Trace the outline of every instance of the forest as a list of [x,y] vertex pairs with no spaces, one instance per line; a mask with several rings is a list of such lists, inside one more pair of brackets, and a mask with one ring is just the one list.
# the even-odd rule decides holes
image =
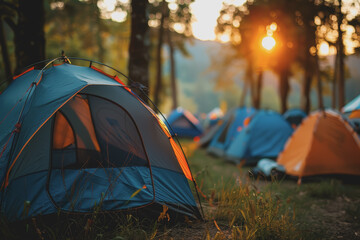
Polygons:
[[[11,78],[25,67],[36,62],[57,57],[64,51],[67,56],[80,57],[105,63],[115,68],[144,85],[154,103],[166,112],[179,106],[179,85],[177,77],[183,69],[176,69],[176,54],[181,55],[183,59],[194,58],[187,48],[194,42],[191,25],[195,18],[190,11],[192,1],[144,1],[144,3],[124,1],[92,1],[31,1],[1,1],[1,40],[2,90],[11,82]],[[323,93],[331,99],[331,108],[339,109],[346,104],[345,80],[351,76],[345,63],[347,56],[357,54],[359,24],[357,11],[359,2],[355,1],[326,0],[322,1],[287,1],[283,0],[269,1],[248,1],[243,4],[225,0],[218,18],[215,32],[217,41],[226,38],[226,43],[221,46],[219,52],[209,56],[210,63],[203,71],[213,73],[209,79],[213,87],[211,91],[220,92],[226,97],[226,92],[237,87],[241,93],[237,91],[236,104],[233,99],[230,105],[241,105],[245,104],[260,108],[265,72],[271,72],[276,76],[279,105],[276,109],[284,113],[288,108],[288,98],[291,91],[289,78],[297,76],[302,97],[296,105],[306,112],[323,106]],[[271,37],[277,43],[273,49],[268,50],[261,46],[261,40],[266,36]],[[317,91],[316,106],[311,106],[310,94],[312,89]],[[328,49],[326,56],[318,51],[324,47]],[[321,67],[324,61],[329,63],[326,67]],[[337,57],[328,59],[329,54]],[[236,75],[242,72],[240,79]],[[191,81],[196,83],[196,78]]]

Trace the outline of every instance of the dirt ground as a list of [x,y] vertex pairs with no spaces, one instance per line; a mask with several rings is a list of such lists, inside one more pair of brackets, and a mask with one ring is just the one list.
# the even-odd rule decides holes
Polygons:
[[318,203],[322,204],[312,204],[311,207],[312,212],[316,213],[309,216],[309,225],[313,226],[312,230],[315,234],[317,229],[322,229],[324,235],[322,239],[344,239],[349,240],[356,239],[360,239],[360,216],[356,215],[352,215],[349,211],[352,207],[356,206],[360,206],[360,199],[350,199],[344,196],[335,199],[327,200],[323,200]]

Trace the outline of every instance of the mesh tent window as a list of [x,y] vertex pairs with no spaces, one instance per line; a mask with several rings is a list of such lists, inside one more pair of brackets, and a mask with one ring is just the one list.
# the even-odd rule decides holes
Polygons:
[[[99,97],[88,95],[77,95],[61,108],[56,114],[53,121],[53,127],[51,169],[49,181],[49,192],[56,206],[66,210],[78,210],[77,207],[83,206],[76,200],[86,198],[85,194],[98,194],[100,191],[106,199],[119,193],[113,193],[114,189],[123,186],[121,182],[122,174],[125,168],[137,166],[144,167],[148,169],[145,173],[147,181],[147,185],[151,183],[149,164],[143,145],[143,143],[135,123],[127,111],[120,106],[108,100]],[[64,196],[59,197],[60,188]]]

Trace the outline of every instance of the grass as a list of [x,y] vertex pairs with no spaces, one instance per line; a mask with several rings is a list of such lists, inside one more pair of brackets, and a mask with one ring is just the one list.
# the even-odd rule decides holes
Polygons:
[[117,239],[140,239],[153,239],[157,233],[158,229],[157,222],[153,220],[144,219],[140,220],[132,215],[123,215],[109,214],[105,215],[93,213],[86,216],[78,215],[80,216],[62,214],[56,218],[56,216],[52,216],[52,218],[33,218],[26,222],[14,225],[7,223],[2,217],[0,225],[0,239],[47,239],[51,240],[62,239],[70,240],[74,239],[81,240],[94,239],[98,240]]
[[[31,221],[20,229],[18,227],[12,230],[4,219],[0,218],[0,239],[26,239],[18,234],[21,232],[30,235],[35,239],[194,239],[305,239],[309,240],[322,239],[356,239],[360,234],[360,220],[360,189],[358,185],[345,183],[337,178],[318,178],[314,181],[304,182],[300,185],[290,179],[280,179],[271,181],[249,179],[248,174],[249,167],[240,167],[217,158],[207,155],[205,150],[195,148],[193,144],[185,141],[183,144],[191,169],[196,180],[205,216],[205,222],[188,222],[175,225],[169,225],[156,219],[151,220],[139,219],[131,215],[121,216],[114,216],[106,223],[100,214],[95,213],[82,219],[66,218],[51,226],[45,221]],[[194,191],[194,186],[190,184]]]
[[[318,177],[298,185],[296,179],[281,179],[273,181],[263,181],[249,179],[248,174],[249,167],[244,167],[240,168],[230,163],[225,162],[221,159],[212,157],[206,154],[206,150],[198,149],[191,154],[188,158],[193,173],[197,174],[197,180],[203,194],[202,199],[206,205],[210,201],[219,203],[218,208],[223,208],[221,203],[226,202],[223,198],[215,196],[221,196],[225,194],[229,194],[234,185],[230,183],[238,183],[238,186],[251,189],[256,197],[266,197],[267,201],[274,203],[280,208],[270,208],[271,204],[267,205],[268,208],[258,209],[254,217],[261,212],[271,214],[278,222],[277,224],[279,228],[274,231],[268,228],[257,230],[256,239],[271,239],[271,237],[281,232],[285,239],[286,233],[298,239],[335,239],[339,238],[348,239],[360,239],[360,223],[359,219],[360,201],[360,189],[356,180],[350,181],[332,177]],[[223,214],[224,217],[233,217],[236,211],[249,211],[252,205],[248,204],[238,205],[233,202],[228,205],[231,210],[232,214]],[[210,215],[214,218],[222,223],[227,223],[218,215]],[[286,220],[282,226],[278,216],[285,216]],[[258,206],[256,201],[250,196],[247,201],[253,201],[253,206]],[[340,229],[338,222],[344,222],[345,229]],[[256,224],[249,225],[253,230]],[[223,184],[224,189],[220,188]],[[229,228],[231,224],[226,225]]]

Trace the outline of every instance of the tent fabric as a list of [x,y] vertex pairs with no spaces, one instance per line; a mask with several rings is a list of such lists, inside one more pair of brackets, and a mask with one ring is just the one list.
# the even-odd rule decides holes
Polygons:
[[306,114],[303,110],[299,109],[288,109],[283,115],[284,119],[290,123],[293,127],[294,128],[298,126],[307,115]]
[[360,144],[359,140],[354,132],[347,122],[342,119],[340,115],[332,111],[318,111],[314,112],[308,116],[294,133],[287,143],[285,149],[278,157],[277,162],[285,167],[287,174],[300,177],[327,174],[341,174],[360,175]]
[[229,110],[222,120],[222,124],[214,135],[207,149],[207,152],[213,155],[221,157],[225,155],[225,152],[238,133],[241,131],[244,126],[244,122],[246,118],[254,114],[257,111],[253,108],[242,107],[240,108],[236,108]]
[[360,95],[359,95],[356,97],[344,106],[341,110],[343,113],[349,113],[355,110],[360,110]]
[[360,119],[360,110],[356,110],[352,111],[348,117],[350,119]]
[[221,118],[216,124],[208,128],[206,132],[202,135],[201,136],[198,142],[198,146],[199,146],[203,148],[209,147],[208,146],[212,140],[215,134],[217,133],[221,126],[223,122]]
[[167,204],[172,211],[193,218],[201,218],[194,198],[189,187],[188,180],[193,180],[186,160],[161,120],[132,92],[117,79],[91,68],[66,64],[53,66],[43,71],[31,70],[20,76],[0,95],[0,154],[1,212],[12,222],[40,215],[53,214],[61,210],[73,212],[93,212],[96,203],[100,203],[103,211],[129,210],[147,206]]
[[354,110],[354,111],[342,115],[344,119],[345,119],[358,135],[359,139],[360,137],[360,110]]
[[198,119],[192,114],[188,111],[182,108],[178,107],[178,108],[172,111],[169,115],[166,122],[167,126],[179,137],[194,137],[199,136],[202,134],[203,130]]
[[218,107],[216,107],[207,114],[205,119],[204,122],[205,128],[212,128],[210,127],[214,126],[223,118],[224,114],[222,110]]
[[240,163],[244,159],[248,165],[255,163],[262,158],[271,158],[275,159],[283,149],[286,142],[293,132],[293,130],[289,123],[279,114],[273,111],[259,110],[250,119],[248,126],[246,127],[237,135],[228,148],[225,153],[225,158],[230,161],[237,163]]

